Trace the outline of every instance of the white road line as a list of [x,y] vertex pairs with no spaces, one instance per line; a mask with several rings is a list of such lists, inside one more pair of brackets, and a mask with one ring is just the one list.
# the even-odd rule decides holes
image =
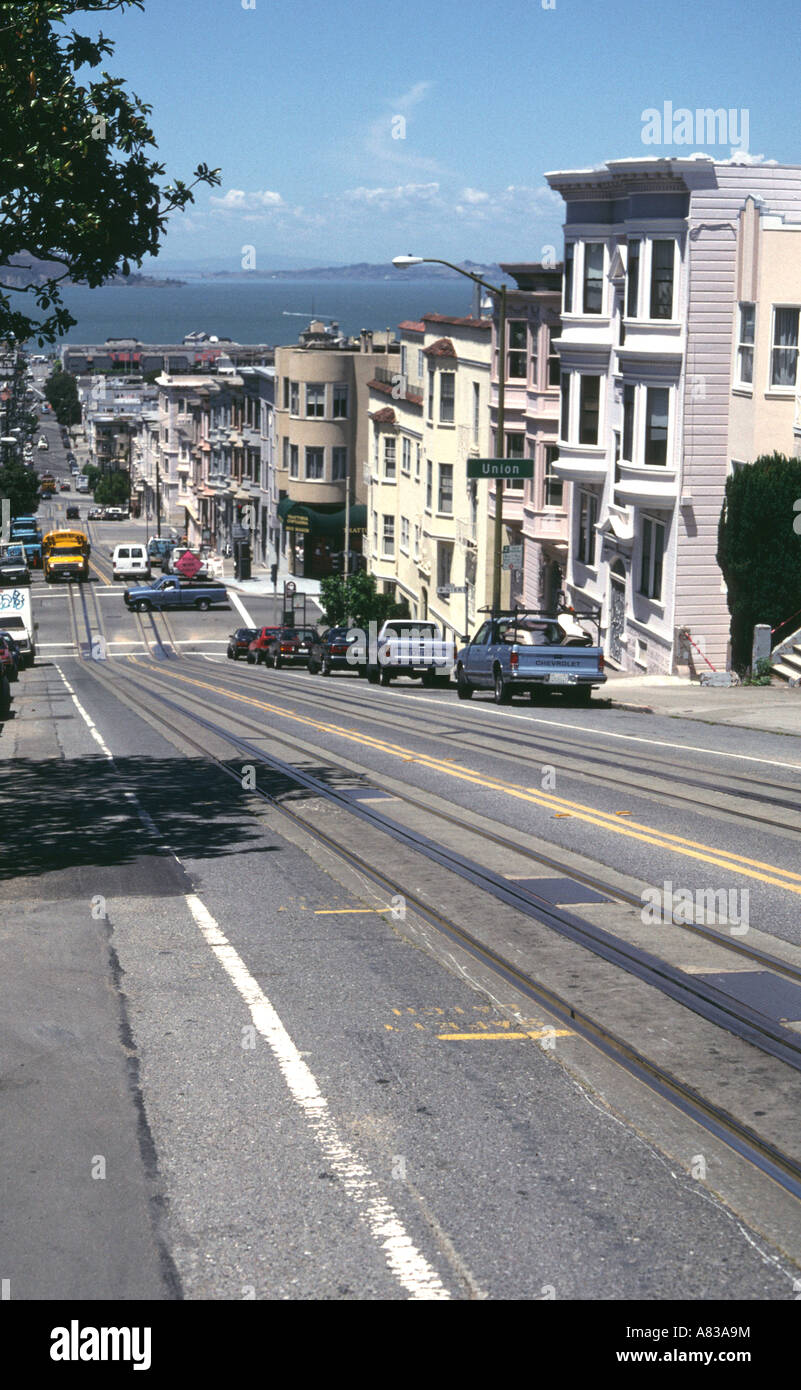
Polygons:
[[[340,1179],[344,1189],[353,1200],[361,1220],[384,1253],[390,1271],[413,1300],[449,1300],[451,1295],[434,1269],[415,1246],[402,1221],[357,1153],[340,1135],[315,1078],[285,1028],[277,1012],[199,897],[185,894],[185,902],[206,941],[249,1010],[254,1024],[272,1051],[292,1097],[305,1116],[327,1162]],[[113,765],[113,755],[60,668],[55,667],[97,745]],[[156,825],[131,791],[124,791],[146,828],[163,842]],[[173,850],[173,858],[185,868]]]
[[[586,735],[646,744],[650,747],[661,747],[687,753],[692,752],[713,756],[757,763],[801,772],[801,763],[786,762],[775,759],[648,738],[581,726],[559,721],[519,715],[498,709],[493,705],[488,705],[496,718],[510,719],[527,724],[542,724],[557,731],[564,730],[576,731]],[[408,701],[408,697],[383,688],[372,692],[380,698],[401,699]],[[445,702],[423,696],[415,696],[415,704],[424,703],[434,705],[442,712]],[[735,732],[753,732],[764,733],[769,731],[744,729],[737,726],[725,726]],[[462,706],[459,713],[464,712]],[[474,723],[474,727],[481,728]]]
[[249,1009],[255,1026],[268,1044],[277,1061],[293,1099],[305,1115],[328,1163],[341,1180],[344,1188],[354,1200],[361,1218],[384,1252],[389,1268],[413,1299],[448,1299],[450,1295],[437,1274],[413,1243],[396,1212],[381,1192],[378,1183],[350,1145],[341,1138],[314,1076],[300,1054],[273,1007],[200,899],[189,894],[185,900],[203,936]]
[[226,592],[230,601],[235,605],[244,619],[246,626],[250,628],[260,628],[261,625],[255,623],[235,591],[227,589]]

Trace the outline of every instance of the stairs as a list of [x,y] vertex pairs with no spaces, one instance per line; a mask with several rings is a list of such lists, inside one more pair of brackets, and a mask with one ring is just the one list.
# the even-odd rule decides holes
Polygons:
[[792,685],[801,684],[801,628],[775,648],[771,655],[772,674]]

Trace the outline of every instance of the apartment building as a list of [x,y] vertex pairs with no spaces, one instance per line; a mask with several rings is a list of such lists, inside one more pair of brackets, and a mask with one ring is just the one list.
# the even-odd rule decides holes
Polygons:
[[364,463],[367,457],[367,416],[368,382],[381,370],[389,376],[398,371],[398,344],[393,333],[363,330],[358,338],[346,338],[336,325],[313,320],[295,345],[276,348],[275,458],[279,492],[278,515],[283,528],[282,549],[293,572],[319,577],[332,572],[345,547],[346,497],[348,505],[350,534],[349,549],[359,551],[366,521]]
[[489,556],[487,498],[481,494],[486,484],[467,480],[467,458],[489,456],[489,403],[492,324],[490,319],[448,317],[433,313],[399,325],[400,373],[389,377],[381,371],[369,382],[369,418],[368,566],[385,592],[407,600],[412,617],[436,619],[448,633],[460,638],[473,628],[478,610],[491,598],[491,560]]
[[[740,311],[752,303],[753,254],[744,250],[748,236],[741,219],[751,199],[761,218],[795,219],[801,212],[801,167],[722,162],[700,154],[686,159],[635,159],[611,161],[597,169],[554,172],[545,177],[566,203],[562,332],[557,344],[562,369],[557,475],[571,484],[567,589],[578,607],[590,602],[601,606],[603,639],[610,664],[636,672],[671,672],[687,660],[690,640],[718,670],[728,664],[729,617],[725,588],[716,560],[718,523],[733,450],[763,450],[732,393],[739,348],[750,348],[751,316]],[[789,304],[770,307],[770,364],[761,382],[760,417],[777,422],[776,406],[795,399],[798,317]]]
[[[504,442],[497,439],[498,339],[497,297],[494,306],[491,411],[493,450],[495,457],[533,459],[533,479],[506,481],[503,490],[504,544],[510,546],[510,555],[521,559],[502,573],[501,601],[504,605],[518,604],[552,611],[564,584],[568,545],[568,513],[569,486],[556,474],[554,466],[558,453],[560,386],[560,359],[554,344],[559,337],[562,281],[562,264],[547,266],[540,263],[501,263],[501,270],[515,282],[507,289]],[[490,495],[480,501],[495,522],[495,485],[484,483]]]

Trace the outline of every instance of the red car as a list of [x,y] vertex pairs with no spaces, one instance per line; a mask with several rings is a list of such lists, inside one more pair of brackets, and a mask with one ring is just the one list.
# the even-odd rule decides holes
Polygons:
[[260,664],[266,660],[267,651],[273,639],[278,636],[280,629],[276,627],[265,627],[259,630],[258,634],[248,646],[247,659],[249,664]]

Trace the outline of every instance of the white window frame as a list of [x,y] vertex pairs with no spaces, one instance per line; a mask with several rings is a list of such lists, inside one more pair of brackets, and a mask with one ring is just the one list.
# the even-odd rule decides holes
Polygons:
[[[337,419],[347,419],[349,408],[349,388],[347,383],[333,383],[332,388],[332,418]],[[344,404],[344,409],[337,408]]]
[[401,472],[406,476],[410,476],[411,472],[411,441],[408,436],[402,436],[401,460]]
[[[667,526],[665,522],[647,514],[643,514],[640,532],[637,568],[637,592],[639,596],[652,602],[662,604],[663,600],[665,573],[665,559],[667,548]],[[649,571],[646,588],[642,587],[643,577],[642,573],[645,556],[645,535],[647,526],[652,528],[652,536],[661,532],[661,552],[659,558],[659,594],[653,592],[657,568],[656,561],[656,550],[652,541],[649,559]]]
[[394,558],[395,554],[395,518],[394,514],[383,513],[382,518],[381,545],[381,553],[383,558]]
[[[799,334],[801,333],[801,309],[798,305],[786,304],[773,304],[771,312],[771,344],[768,369],[768,391],[771,393],[789,395],[795,394],[798,383]],[[782,384],[774,384],[773,380],[774,370],[774,352],[792,350],[776,346],[775,340],[777,311],[792,312],[796,313],[796,368],[795,379],[792,385]]]
[[[595,568],[597,545],[597,535],[596,530],[600,505],[598,495],[582,489],[578,492],[577,505],[576,554],[577,562],[588,568]],[[590,558],[586,558],[581,550],[581,535],[586,530],[587,544]],[[587,513],[587,524],[585,529],[583,522],[585,509]]]
[[383,460],[384,469],[383,472],[383,479],[387,482],[396,482],[397,478],[397,458],[396,439],[393,434],[388,433],[384,435]]
[[[756,312],[756,304],[752,301],[741,301],[738,305],[738,325],[737,340],[735,352],[735,386],[749,392],[753,392],[755,361]],[[743,355],[750,352],[750,376],[747,380],[743,374]],[[750,341],[745,335],[745,313],[749,309],[751,314]]]
[[[305,446],[304,457],[304,480],[309,481],[324,481],[325,477],[325,451],[324,447],[318,446]],[[319,455],[319,460],[314,460],[320,464],[320,472],[310,473],[310,455]]]
[[332,467],[332,481],[346,481],[348,472],[348,455],[347,447],[343,446],[333,446],[331,451]]
[[401,525],[400,548],[407,556],[409,552],[410,526],[409,517],[401,517]]
[[305,383],[305,419],[321,419],[325,418],[326,395],[324,383],[309,382]]
[[[438,480],[437,511],[438,515],[447,516],[453,516],[454,484],[454,468],[452,464],[447,464],[439,463],[439,476]],[[443,470],[450,470],[450,509],[446,510],[443,505]]]

